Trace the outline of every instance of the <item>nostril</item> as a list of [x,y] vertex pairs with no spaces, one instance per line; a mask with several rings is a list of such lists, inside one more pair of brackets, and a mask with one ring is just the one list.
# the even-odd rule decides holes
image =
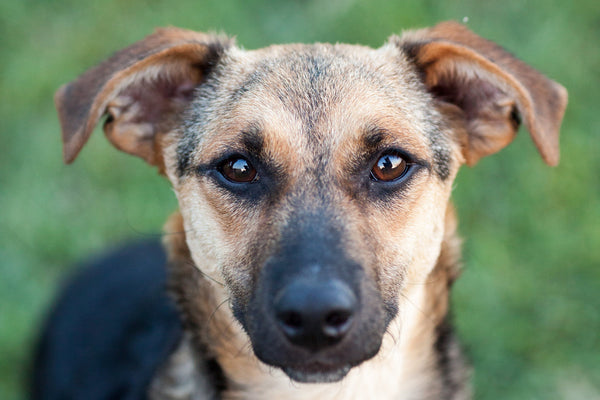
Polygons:
[[301,330],[303,323],[303,319],[301,314],[297,312],[293,311],[286,311],[288,312],[283,312],[278,315],[278,320],[287,328],[295,330]]
[[350,313],[346,311],[334,311],[327,315],[327,316],[325,320],[326,325],[334,327],[337,327],[342,325],[346,323],[350,317]]
[[343,336],[349,330],[351,323],[352,313],[347,310],[335,310],[326,315],[322,328],[325,335],[331,338],[339,338]]

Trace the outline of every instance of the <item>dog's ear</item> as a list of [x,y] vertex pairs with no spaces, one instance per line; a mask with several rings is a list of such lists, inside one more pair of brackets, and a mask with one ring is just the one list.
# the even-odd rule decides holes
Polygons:
[[465,123],[466,135],[463,151],[467,164],[474,165],[481,157],[497,152],[512,141],[523,118],[537,148],[545,162],[550,165],[556,165],[559,160],[559,129],[567,102],[567,90],[516,58],[497,45],[474,34],[461,24],[454,22],[444,22],[432,28],[405,33],[401,38],[392,39],[417,66],[429,91],[439,100],[459,108]]
[[109,114],[103,127],[108,138],[119,150],[141,157],[153,166],[161,163],[161,156],[156,150],[159,136],[172,128],[173,119],[192,98],[195,88],[201,83],[224,49],[230,46],[231,42],[223,37],[174,28],[158,29],[154,34],[118,52],[110,58],[86,72],[74,81],[61,87],[55,95],[55,102],[59,115],[62,131],[64,161],[69,164],[75,159],[103,115]]

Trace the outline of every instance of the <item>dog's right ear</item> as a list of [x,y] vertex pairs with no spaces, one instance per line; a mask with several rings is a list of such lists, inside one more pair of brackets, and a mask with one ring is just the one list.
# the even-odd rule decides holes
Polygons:
[[154,34],[118,52],[110,58],[86,72],[74,81],[61,87],[55,95],[55,102],[59,115],[62,131],[64,162],[72,163],[89,138],[94,128],[103,115],[109,114],[103,127],[108,138],[119,150],[141,157],[152,165],[162,165],[162,155],[156,151],[159,136],[171,130],[174,118],[192,99],[195,88],[205,79],[206,75],[224,51],[232,45],[232,41],[223,37],[174,28],[158,29]]

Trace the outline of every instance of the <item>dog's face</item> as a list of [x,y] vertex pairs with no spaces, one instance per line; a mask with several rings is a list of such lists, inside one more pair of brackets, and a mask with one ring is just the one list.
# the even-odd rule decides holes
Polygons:
[[[435,265],[443,239],[445,215],[453,179],[459,166],[499,150],[512,140],[522,114],[544,158],[551,164],[557,161],[556,134],[566,99],[564,89],[511,58],[508,66],[488,58],[511,57],[496,47],[476,51],[459,42],[483,40],[454,23],[391,40],[380,49],[344,45],[276,46],[256,51],[243,51],[218,38],[178,30],[162,31],[120,53],[111,60],[59,92],[57,103],[63,119],[66,158],[71,161],[80,149],[98,118],[107,111],[110,115],[104,130],[116,146],[156,164],[168,176],[177,194],[191,256],[197,268],[216,281],[224,282],[223,296],[229,298],[231,310],[247,334],[258,359],[280,368],[294,380],[305,382],[339,381],[353,367],[377,354],[389,323],[403,313],[399,301],[408,285],[424,281]],[[91,97],[82,113],[82,105],[69,105],[69,98]],[[542,99],[550,92],[553,102]],[[77,112],[85,117],[66,117]],[[443,39],[454,34],[453,43]]]
[[330,380],[342,377],[349,368],[376,354],[387,325],[397,314],[398,295],[409,273],[424,277],[434,265],[442,237],[444,216],[451,182],[460,160],[460,152],[439,113],[430,107],[431,99],[422,89],[418,76],[392,46],[377,50],[345,46],[320,46],[275,47],[255,52],[234,52],[219,66],[188,109],[185,127],[168,152],[167,171],[178,196],[193,259],[202,271],[227,283],[234,313],[250,337],[256,355],[266,363],[283,368],[294,380]]

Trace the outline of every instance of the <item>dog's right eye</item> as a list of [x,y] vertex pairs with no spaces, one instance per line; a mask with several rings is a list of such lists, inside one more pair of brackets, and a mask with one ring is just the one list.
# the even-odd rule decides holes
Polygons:
[[237,183],[247,183],[255,181],[258,179],[257,172],[253,165],[246,159],[240,156],[235,156],[224,161],[218,168],[219,172],[229,181]]

